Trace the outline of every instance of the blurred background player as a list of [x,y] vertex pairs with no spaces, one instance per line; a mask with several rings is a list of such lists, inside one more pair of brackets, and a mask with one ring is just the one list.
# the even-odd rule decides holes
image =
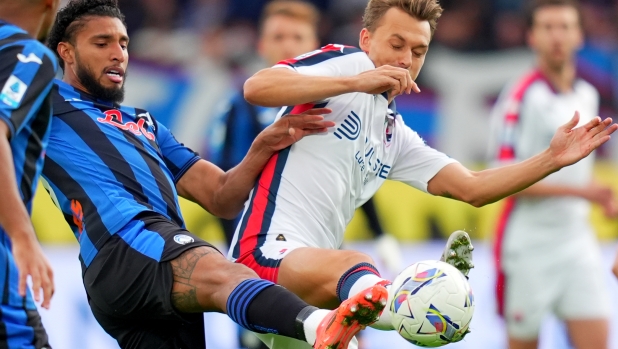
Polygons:
[[56,15],[59,0],[0,0],[0,116],[0,205],[0,287],[2,294],[0,309],[0,347],[11,349],[23,348],[30,349],[51,348],[31,293],[26,284],[26,278],[31,277],[35,301],[42,301],[43,308],[49,308],[54,286],[52,269],[39,244],[30,220],[33,198],[43,164],[43,159],[49,136],[52,114],[50,98],[52,83],[58,65],[54,54],[40,42],[45,40]]
[[[319,48],[318,28],[320,21],[320,11],[310,2],[299,0],[276,0],[268,3],[262,12],[258,33],[257,51],[266,67],[271,67],[283,60],[292,58]],[[206,152],[208,159],[225,171],[234,167],[243,159],[255,138],[260,132],[274,121],[279,109],[259,106],[251,104],[245,100],[242,89],[233,94],[232,98],[225,103],[225,111],[215,118],[213,124],[209,126],[207,139],[209,143]],[[392,235],[384,233],[374,203],[371,199],[361,206],[366,218],[371,232],[376,239],[376,249],[389,272],[395,275],[401,269],[403,262],[398,242]],[[225,235],[228,247],[231,242],[240,217],[233,220],[219,219]]]
[[[602,207],[606,216],[615,218],[618,214],[618,206],[611,189],[594,181],[592,176],[594,159],[592,155],[549,176],[507,200],[497,232],[496,256],[500,273],[497,286],[499,310],[506,320],[510,349],[536,349],[541,324],[548,313],[553,313],[566,322],[571,341],[576,349],[608,349],[609,322],[608,295],[604,278],[605,274],[594,232],[589,222],[590,204],[595,203]],[[528,42],[536,54],[536,68],[505,89],[494,111],[494,157],[503,164],[523,160],[547,148],[554,130],[569,119],[569,115],[576,111],[580,112],[582,125],[599,114],[599,95],[596,89],[577,75],[576,54],[583,44],[582,20],[577,0],[535,0],[530,3]]]

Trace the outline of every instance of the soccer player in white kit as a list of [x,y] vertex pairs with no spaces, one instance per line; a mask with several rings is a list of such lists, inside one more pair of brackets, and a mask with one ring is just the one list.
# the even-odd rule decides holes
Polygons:
[[[331,45],[259,72],[244,84],[245,98],[251,103],[266,106],[292,106],[282,109],[298,111],[324,106],[333,110],[327,117],[337,125],[326,134],[303,140],[275,155],[264,169],[249,198],[230,250],[230,258],[255,270],[261,277],[278,283],[295,293],[310,304],[327,308],[333,307],[371,285],[390,283],[381,278],[370,257],[362,253],[337,249],[342,243],[344,230],[356,208],[373,195],[387,178],[404,182],[420,190],[482,206],[522,190],[563,167],[578,161],[607,140],[618,126],[596,118],[580,128],[573,128],[578,121],[577,115],[557,131],[550,147],[540,154],[518,164],[479,172],[470,171],[453,159],[427,146],[419,136],[404,124],[392,100],[402,93],[420,92],[414,82],[423,64],[441,9],[436,0],[370,0],[364,15],[364,28],[360,34],[360,49],[339,45]],[[457,258],[450,261],[466,275],[470,268],[470,241],[466,234],[457,234],[457,240],[447,242],[446,258],[452,252]],[[373,326],[383,329],[393,329],[386,311]],[[468,328],[460,328],[450,340],[461,341]]]
[[[570,337],[576,349],[608,349],[609,300],[601,257],[589,219],[590,202],[602,205],[607,216],[615,217],[618,211],[611,189],[593,182],[592,175],[594,157],[589,156],[577,163],[551,175],[508,199],[499,222],[496,243],[496,258],[499,271],[497,288],[500,311],[506,320],[509,339],[509,349],[535,349],[542,321],[548,313],[553,313],[566,322]],[[537,64],[535,69],[504,90],[493,112],[493,157],[503,163],[523,160],[546,149],[556,128],[565,122],[574,111],[580,111],[580,123],[588,122],[598,114],[599,96],[594,87],[576,76],[576,53],[583,40],[580,16],[576,0],[536,0],[530,7],[529,44],[536,54]]]

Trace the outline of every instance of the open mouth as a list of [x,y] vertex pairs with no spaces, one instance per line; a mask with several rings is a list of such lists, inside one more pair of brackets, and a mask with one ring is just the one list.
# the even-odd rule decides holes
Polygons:
[[110,80],[111,81],[115,83],[122,83],[125,74],[124,69],[123,69],[119,67],[114,67],[106,69],[105,74]]

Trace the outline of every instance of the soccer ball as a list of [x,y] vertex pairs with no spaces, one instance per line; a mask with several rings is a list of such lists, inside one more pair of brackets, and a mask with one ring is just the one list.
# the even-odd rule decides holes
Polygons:
[[393,299],[389,307],[393,326],[403,338],[413,344],[423,347],[438,347],[461,340],[467,331],[474,311],[474,297],[470,286],[465,276],[454,267],[444,262],[431,260],[418,262],[408,267],[397,276],[392,285]]

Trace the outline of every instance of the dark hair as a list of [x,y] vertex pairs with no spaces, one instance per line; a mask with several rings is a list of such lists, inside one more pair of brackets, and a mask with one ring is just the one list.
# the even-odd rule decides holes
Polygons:
[[90,16],[107,17],[111,17],[120,19],[126,27],[125,18],[118,7],[118,0],[71,0],[66,6],[59,11],[53,26],[49,34],[47,44],[50,49],[55,53],[59,60],[60,65],[64,70],[64,62],[58,54],[57,47],[60,42],[69,42],[73,45],[75,36],[79,29],[85,25],[85,18]]
[[573,7],[578,13],[580,25],[582,24],[583,18],[580,4],[578,0],[532,0],[528,3],[527,10],[527,27],[532,28],[534,24],[534,21],[536,13],[539,9],[550,6],[562,6]]
[[370,0],[365,10],[363,18],[363,23],[365,28],[372,32],[378,27],[382,18],[390,8],[398,8],[413,17],[421,21],[428,21],[431,31],[432,37],[436,29],[438,20],[442,14],[443,10],[438,0]]

